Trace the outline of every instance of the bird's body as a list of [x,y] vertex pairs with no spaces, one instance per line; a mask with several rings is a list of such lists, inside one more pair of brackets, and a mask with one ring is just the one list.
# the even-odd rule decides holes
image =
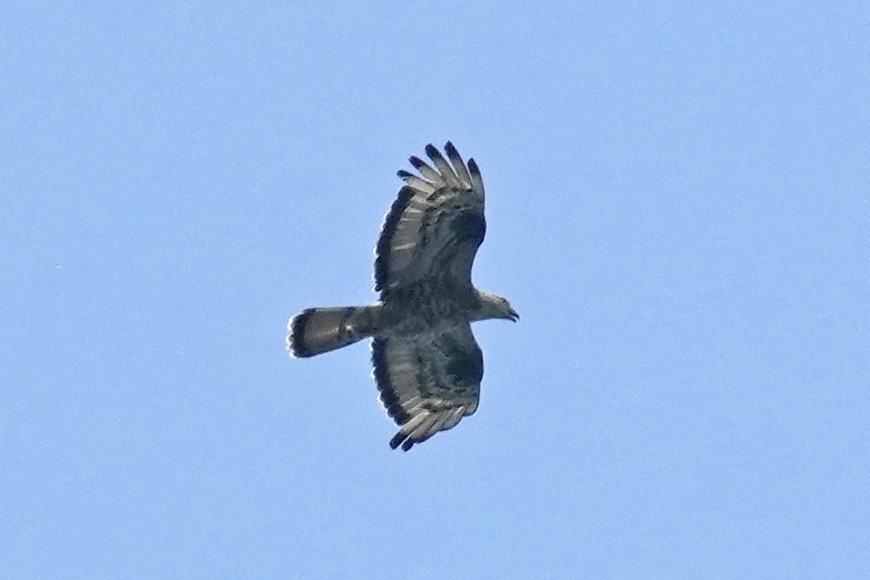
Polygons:
[[483,372],[482,354],[471,332],[470,322],[492,318],[518,319],[517,315],[504,298],[475,289],[471,282],[471,268],[476,251],[485,236],[484,191],[480,173],[473,159],[466,165],[450,142],[445,147],[450,163],[431,144],[425,148],[435,168],[412,156],[411,162],[421,175],[400,171],[399,175],[406,183],[387,215],[376,247],[375,290],[380,292],[380,302],[370,306],[310,308],[289,320],[288,347],[293,356],[310,357],[371,337],[375,378],[388,414],[402,427],[390,445],[407,450],[438,432],[454,427],[461,418],[476,411]]

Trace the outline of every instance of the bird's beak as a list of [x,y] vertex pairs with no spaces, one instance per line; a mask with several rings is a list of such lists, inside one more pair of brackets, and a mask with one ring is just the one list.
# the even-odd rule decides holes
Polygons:
[[511,308],[509,311],[509,315],[510,319],[514,322],[517,322],[519,319],[519,315],[516,311]]

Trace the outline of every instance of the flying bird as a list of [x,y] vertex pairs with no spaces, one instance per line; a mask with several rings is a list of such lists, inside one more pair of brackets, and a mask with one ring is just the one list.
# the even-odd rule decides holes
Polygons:
[[310,357],[343,347],[371,337],[373,372],[384,408],[400,427],[389,446],[408,450],[438,433],[452,428],[464,417],[473,414],[478,406],[484,359],[470,327],[472,322],[495,318],[515,321],[520,317],[505,298],[474,288],[471,279],[472,263],[485,234],[484,187],[478,166],[471,158],[466,164],[450,141],[445,143],[446,158],[430,143],[425,149],[432,165],[412,155],[410,162],[418,174],[402,170],[397,174],[405,183],[385,217],[375,251],[375,291],[380,293],[379,302],[369,306],[308,308],[288,322],[287,347],[294,357]]

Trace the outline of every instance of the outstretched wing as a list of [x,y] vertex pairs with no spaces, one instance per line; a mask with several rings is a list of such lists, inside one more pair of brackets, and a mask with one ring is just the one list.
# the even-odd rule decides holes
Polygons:
[[401,427],[389,444],[394,449],[400,445],[407,452],[414,444],[423,442],[436,433],[454,427],[463,417],[474,413],[478,406],[480,385],[483,374],[482,354],[472,334],[470,324],[464,321],[445,334],[423,333],[411,339],[404,337],[400,339],[381,338],[373,340],[372,353],[375,380],[381,393],[380,397],[388,413]]
[[471,268],[477,249],[484,239],[486,228],[484,214],[484,189],[479,169],[472,158],[466,165],[453,145],[449,141],[444,147],[449,161],[431,144],[426,147],[426,152],[432,161],[433,167],[416,157],[409,158],[419,175],[403,171],[397,173],[406,183],[386,216],[376,249],[375,276],[375,290],[380,291],[383,300],[394,288],[410,285],[427,278],[448,278],[449,283],[471,288]]

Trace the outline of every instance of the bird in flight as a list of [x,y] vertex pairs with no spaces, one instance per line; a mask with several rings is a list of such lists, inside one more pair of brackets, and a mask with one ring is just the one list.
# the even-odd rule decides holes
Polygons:
[[432,165],[412,155],[410,162],[418,174],[402,170],[397,174],[405,183],[385,217],[375,251],[375,291],[381,294],[378,302],[368,306],[308,308],[292,318],[288,322],[287,348],[294,357],[310,357],[343,347],[371,337],[373,372],[384,408],[400,427],[389,446],[407,451],[437,433],[453,428],[463,417],[473,414],[478,406],[484,359],[471,330],[471,322],[495,318],[516,321],[520,317],[505,298],[474,288],[471,279],[472,263],[485,234],[484,187],[478,166],[471,158],[466,164],[450,141],[445,144],[446,159],[431,143],[425,149]]

